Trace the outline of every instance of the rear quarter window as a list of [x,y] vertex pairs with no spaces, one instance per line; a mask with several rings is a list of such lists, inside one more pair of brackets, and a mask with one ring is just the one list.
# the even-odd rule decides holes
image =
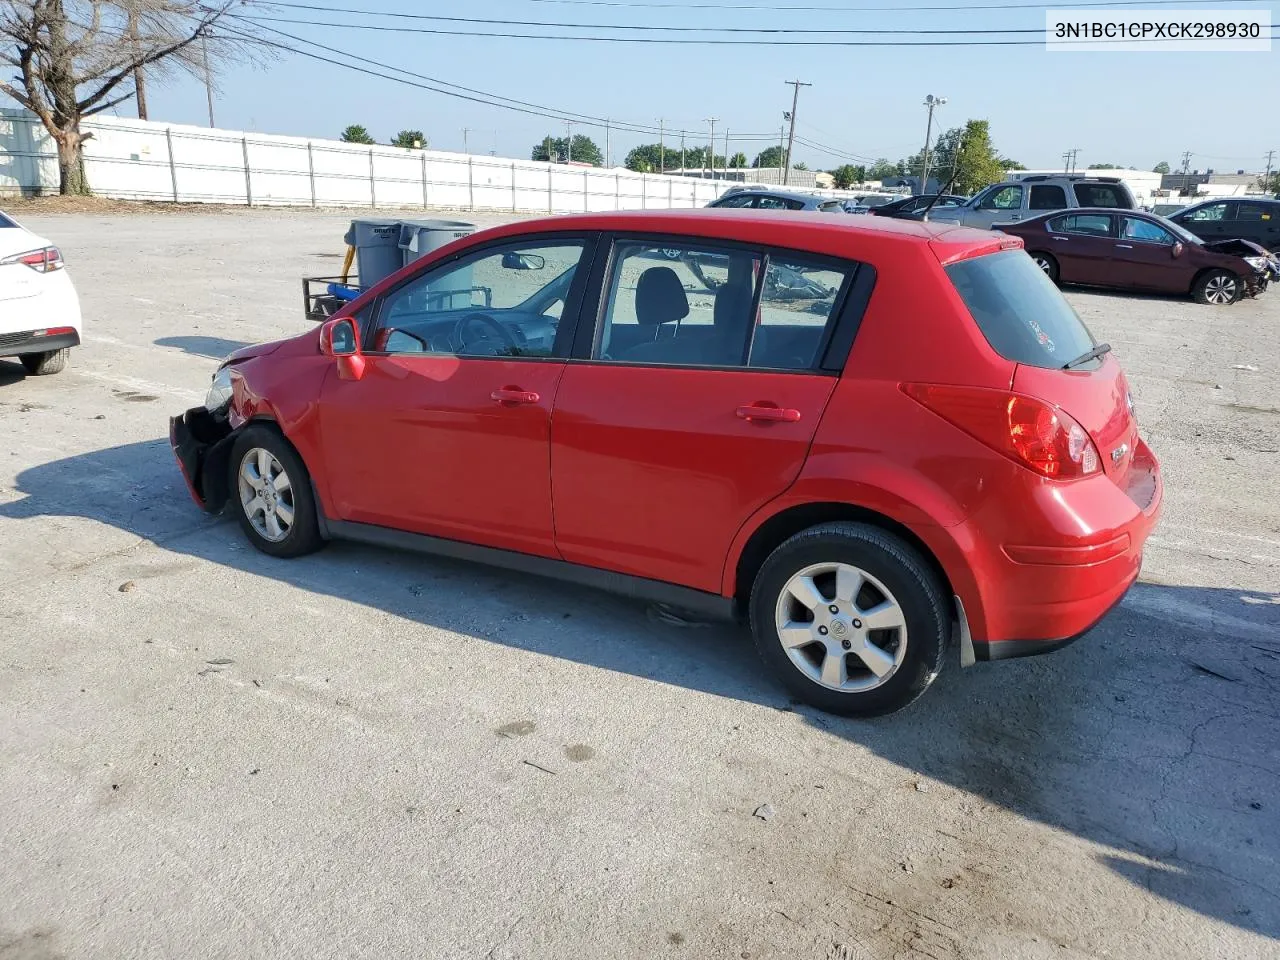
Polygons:
[[1119,184],[1098,184],[1078,183],[1073,185],[1074,192],[1079,206],[1084,207],[1103,207],[1127,209],[1133,209],[1133,203],[1127,191]]
[[1013,362],[1049,369],[1059,368],[1090,350],[1096,344],[1093,336],[1056,287],[1023,250],[1010,250],[958,262],[947,267],[946,272],[989,345],[1001,356]]

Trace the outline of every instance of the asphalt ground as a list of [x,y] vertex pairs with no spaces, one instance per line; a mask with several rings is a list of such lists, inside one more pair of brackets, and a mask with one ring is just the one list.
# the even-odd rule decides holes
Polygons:
[[300,561],[276,561],[253,551],[230,519],[204,517],[190,501],[167,446],[167,416],[201,401],[218,358],[242,344],[304,331],[299,277],[337,272],[347,215],[262,211],[234,213],[32,215],[25,221],[62,247],[83,301],[87,335],[64,374],[37,379],[0,360],[0,960],[70,958],[831,958],[1276,958],[1280,926],[1280,292],[1218,310],[1175,299],[1067,292],[1097,335],[1113,344],[1135,390],[1143,433],[1163,460],[1167,502],[1138,586],[1093,635],[1053,656],[947,671],[909,711],[869,723],[833,718],[793,702],[763,670],[746,636],[726,627],[670,625],[640,604],[583,589],[454,562],[339,543]]

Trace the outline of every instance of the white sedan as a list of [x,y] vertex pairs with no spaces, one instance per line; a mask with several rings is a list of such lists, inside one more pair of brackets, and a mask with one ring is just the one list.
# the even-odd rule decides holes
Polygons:
[[28,231],[0,211],[0,357],[17,356],[29,374],[41,375],[57,373],[65,367],[71,347],[80,345],[81,313],[77,295],[58,248],[47,240]]

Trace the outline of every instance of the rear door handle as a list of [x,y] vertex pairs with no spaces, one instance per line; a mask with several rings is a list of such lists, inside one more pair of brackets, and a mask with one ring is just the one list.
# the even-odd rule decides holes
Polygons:
[[1052,240],[1058,241],[1065,242],[1069,240],[1069,238],[1064,236],[1052,236]]
[[1118,243],[1115,244],[1116,248],[1121,249],[1133,249],[1133,246],[1128,244],[1122,244]]
[[736,416],[749,422],[786,422],[793,423],[801,420],[801,413],[798,409],[790,408],[781,408],[771,403],[757,403],[737,407]]
[[504,405],[524,405],[537,403],[540,399],[540,395],[536,392],[526,391],[516,386],[508,386],[491,392],[491,400]]

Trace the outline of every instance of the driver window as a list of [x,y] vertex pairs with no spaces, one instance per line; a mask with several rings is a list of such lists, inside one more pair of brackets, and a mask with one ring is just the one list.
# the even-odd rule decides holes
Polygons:
[[423,273],[386,296],[380,309],[377,328],[368,345],[368,353],[424,353],[482,357],[553,356],[560,317],[585,246],[581,241],[503,246]]
[[1023,189],[1019,186],[1007,186],[994,191],[984,197],[979,206],[982,209],[1008,210],[1019,209],[1022,204]]

